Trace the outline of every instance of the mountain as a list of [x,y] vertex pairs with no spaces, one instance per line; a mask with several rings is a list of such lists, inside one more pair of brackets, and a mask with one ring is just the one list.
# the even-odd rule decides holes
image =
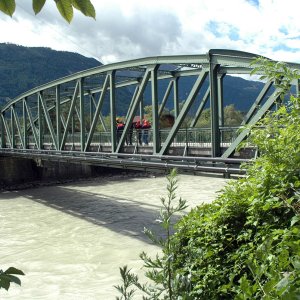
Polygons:
[[[102,65],[100,62],[95,59],[85,57],[79,54],[70,52],[53,50],[49,48],[39,47],[27,47],[4,43],[0,43],[0,107],[4,105],[7,101],[28,90],[40,85],[71,74],[80,71]],[[239,77],[226,76],[224,80],[224,101],[225,105],[234,104],[236,109],[246,111],[254,101],[263,86],[261,82],[245,80]],[[119,115],[124,115],[133,91],[132,87],[123,89],[117,91],[117,103]],[[193,84],[195,77],[184,77],[179,80],[179,97],[180,101],[185,99]],[[168,82],[164,81],[160,81],[158,87],[159,99],[162,99],[167,87]],[[151,105],[151,91],[149,87],[145,91],[144,101],[145,105]],[[203,88],[201,89],[198,102],[193,106],[192,111],[196,111],[198,103],[203,96],[208,85],[208,81],[206,81]],[[170,95],[166,108],[172,109],[173,105],[172,100],[172,95]],[[103,110],[103,114],[109,113],[109,108],[108,106]]]
[[101,65],[101,63],[95,59],[85,57],[79,54],[65,51],[56,51],[49,48],[37,47],[25,47],[12,44],[0,43],[0,101],[5,102],[7,98],[13,98],[22,93],[35,87],[48,82],[73,73]]

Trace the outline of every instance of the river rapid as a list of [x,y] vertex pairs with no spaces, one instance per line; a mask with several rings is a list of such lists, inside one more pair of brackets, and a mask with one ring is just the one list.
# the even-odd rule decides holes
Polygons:
[[[160,230],[155,221],[159,215],[160,203],[160,196],[165,196],[167,181],[165,177],[139,177],[135,176],[126,178],[118,177],[101,178],[52,186],[47,186],[16,191],[5,191],[0,193],[0,270],[13,266],[23,270],[26,275],[21,277],[22,287],[12,284],[8,292],[0,289],[0,299],[29,300],[33,299],[46,300],[54,299],[65,300],[110,300],[120,296],[113,285],[121,284],[119,272],[119,267],[126,265],[143,277],[142,262],[139,258],[139,254],[143,251],[154,256],[160,249],[151,244],[142,232],[144,227]],[[212,201],[228,180],[222,178],[185,175],[178,175],[178,189],[177,194],[188,201],[189,209],[202,203]]]

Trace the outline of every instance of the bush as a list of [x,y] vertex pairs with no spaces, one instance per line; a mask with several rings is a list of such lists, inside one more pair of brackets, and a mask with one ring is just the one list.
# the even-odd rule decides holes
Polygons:
[[[190,276],[192,288],[190,295],[197,299],[300,299],[300,216],[300,172],[300,99],[291,95],[289,103],[280,103],[279,109],[275,112],[270,112],[260,123],[258,127],[251,129],[249,139],[259,149],[260,155],[251,166],[246,166],[248,176],[228,184],[216,201],[211,204],[199,206],[181,220],[177,225],[177,233],[173,236],[174,250],[174,269],[178,274]],[[263,69],[268,68],[269,79],[276,79],[278,74],[283,78],[282,65],[277,65],[261,59]],[[285,68],[285,80],[277,80],[281,93],[286,93],[291,79],[300,77],[295,72]]]
[[[202,205],[194,209],[175,225],[175,234],[168,236],[167,243],[163,243],[163,256],[154,260],[142,255],[146,266],[151,268],[155,272],[149,278],[158,284],[159,293],[147,293],[150,299],[276,299],[300,299],[300,155],[300,98],[292,96],[287,102],[285,96],[290,89],[290,81],[300,78],[297,72],[291,70],[281,63],[276,64],[261,58],[258,68],[265,71],[267,78],[275,82],[279,95],[278,110],[269,112],[257,126],[250,129],[249,141],[258,148],[260,155],[253,163],[243,167],[248,171],[246,177],[229,183],[214,203]],[[126,287],[133,285],[142,290],[146,287],[139,285],[137,278],[125,268],[121,272]],[[123,299],[132,299],[133,294],[128,294],[123,288]]]

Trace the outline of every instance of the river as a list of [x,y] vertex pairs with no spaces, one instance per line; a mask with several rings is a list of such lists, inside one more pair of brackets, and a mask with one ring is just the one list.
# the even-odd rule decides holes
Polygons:
[[[56,299],[65,300],[110,300],[119,295],[113,285],[120,284],[119,266],[127,265],[142,276],[143,272],[141,268],[142,264],[138,254],[144,251],[154,256],[159,250],[156,246],[152,245],[142,232],[144,227],[158,229],[155,221],[158,217],[160,206],[160,196],[166,196],[166,177],[153,177],[133,177],[125,178],[121,177],[97,178],[93,180],[82,181],[52,186],[47,186],[16,191],[6,191],[0,193],[0,269],[5,269],[10,266],[14,266],[24,271],[26,275],[21,277],[22,287],[12,284],[8,292],[0,289],[0,299],[29,300],[35,299],[44,300]],[[180,175],[177,194],[188,201],[189,209],[204,202],[210,202],[216,197],[216,193],[226,184],[227,180],[222,178],[185,175]]]

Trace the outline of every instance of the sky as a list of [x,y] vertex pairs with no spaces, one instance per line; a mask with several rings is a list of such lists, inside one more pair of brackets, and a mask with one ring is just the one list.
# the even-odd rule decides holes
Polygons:
[[38,46],[47,47],[57,50],[76,52],[88,57],[93,57],[105,64],[151,56],[195,54],[205,54],[210,49],[228,49],[244,51],[264,56],[276,60],[300,63],[300,21],[299,16],[300,0],[179,0],[91,0],[96,10],[96,20],[83,16],[80,12],[76,12],[70,25],[59,15],[53,0],[47,0],[45,7],[36,17],[32,11],[32,0],[17,0],[17,9],[12,18],[0,13],[0,42],[34,47]]

